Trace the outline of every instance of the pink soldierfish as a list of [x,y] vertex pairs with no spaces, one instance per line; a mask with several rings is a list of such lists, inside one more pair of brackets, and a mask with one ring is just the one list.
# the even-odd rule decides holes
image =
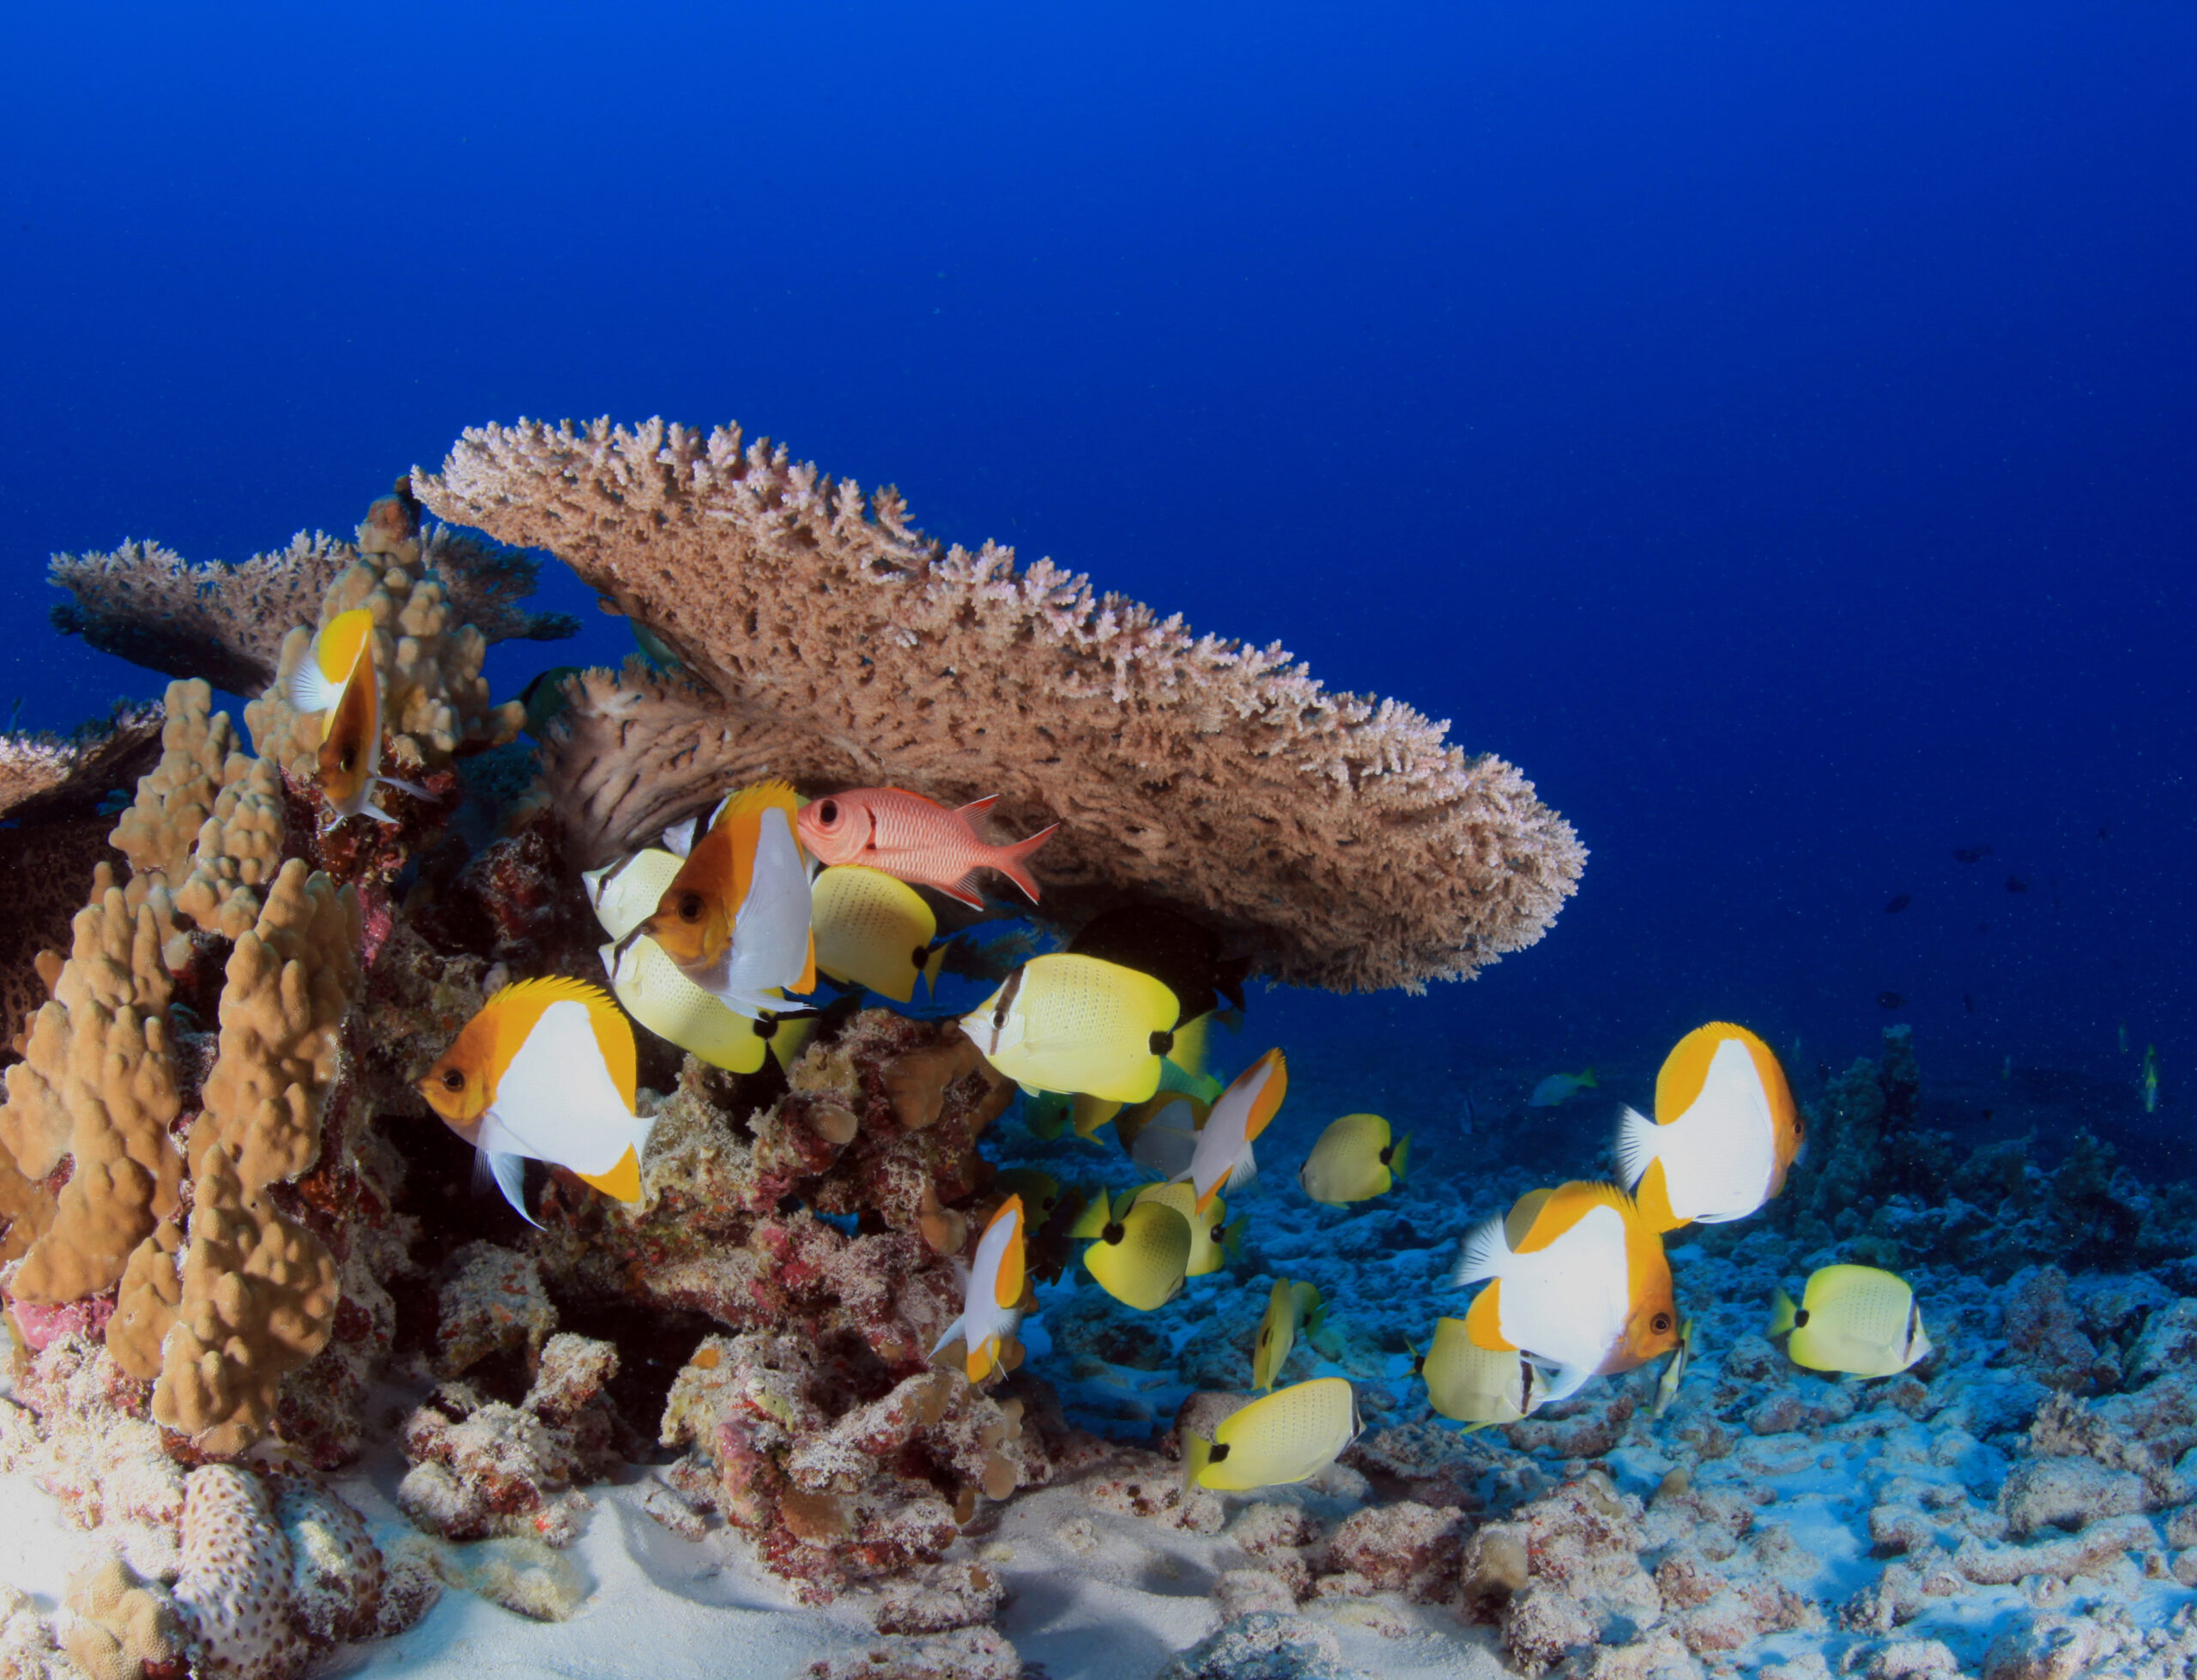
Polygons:
[[930,886],[964,903],[981,909],[984,902],[971,885],[977,869],[990,867],[1005,875],[1034,903],[1039,899],[1039,888],[1022,862],[1057,829],[1057,823],[1020,842],[995,846],[978,837],[971,819],[996,802],[996,795],[978,800],[954,811],[904,789],[851,789],[812,801],[798,815],[800,843],[826,865],[862,864],[911,884]]

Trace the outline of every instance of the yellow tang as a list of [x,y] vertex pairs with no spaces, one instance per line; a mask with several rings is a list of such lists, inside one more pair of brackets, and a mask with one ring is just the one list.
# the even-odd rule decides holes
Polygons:
[[945,953],[935,943],[936,916],[912,886],[882,871],[858,865],[843,865],[823,869],[811,885],[816,969],[838,981],[858,984],[898,1002],[911,1002],[919,974],[933,985]]
[[1872,1377],[1895,1375],[1925,1359],[1933,1350],[1910,1285],[1893,1273],[1866,1266],[1836,1265],[1818,1269],[1809,1278],[1798,1308],[1781,1289],[1776,1295],[1770,1335],[1791,1333],[1787,1351],[1795,1363],[1808,1369]]
[[961,1019],[961,1027],[992,1066],[1028,1090],[1082,1093],[1115,1103],[1141,1103],[1159,1087],[1162,1060],[1171,1048],[1179,1006],[1173,993],[1159,982],[1135,970],[1096,958],[1056,952],[1025,963],[983,1006]]
[[1185,1278],[1193,1240],[1189,1222],[1172,1208],[1153,1201],[1120,1209],[1084,1253],[1085,1264],[1106,1293],[1137,1311],[1155,1311],[1179,1293]]
[[1184,1431],[1185,1483],[1216,1490],[1241,1490],[1304,1481],[1329,1465],[1359,1435],[1360,1425],[1351,1382],[1331,1376],[1297,1384],[1254,1401],[1220,1421],[1209,1441],[1192,1431]]
[[1167,1183],[1144,1186],[1135,1193],[1135,1204],[1157,1203],[1174,1208],[1189,1224],[1193,1241],[1185,1273],[1191,1278],[1220,1272],[1225,1262],[1224,1250],[1229,1240],[1226,1204],[1217,1200],[1202,1216],[1196,1212],[1195,1194],[1186,1183]]
[[1411,1134],[1393,1141],[1389,1122],[1378,1115],[1361,1113],[1344,1115],[1331,1123],[1318,1139],[1299,1173],[1300,1183],[1312,1200],[1329,1205],[1341,1205],[1367,1200],[1386,1193],[1405,1175]]
[[1427,1383],[1430,1405],[1439,1415],[1477,1427],[1518,1421],[1539,1407],[1546,1398],[1549,1385],[1538,1367],[1519,1352],[1483,1350],[1471,1340],[1464,1320],[1445,1316],[1437,1320],[1434,1339],[1427,1354],[1415,1363],[1414,1369]]
[[1301,1329],[1308,1337],[1324,1322],[1325,1310],[1316,1285],[1279,1280],[1273,1285],[1268,1305],[1255,1340],[1253,1353],[1253,1388],[1259,1390],[1271,1389],[1279,1378]]

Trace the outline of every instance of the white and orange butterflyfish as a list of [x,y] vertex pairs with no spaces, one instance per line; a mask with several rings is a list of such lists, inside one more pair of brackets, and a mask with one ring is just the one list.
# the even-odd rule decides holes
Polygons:
[[656,940],[683,974],[728,1007],[749,1018],[786,1012],[780,991],[806,994],[816,988],[816,970],[810,881],[794,827],[797,801],[790,784],[779,780],[741,789],[722,803],[706,831],[699,835],[639,934]]
[[374,623],[372,611],[362,607],[341,612],[318,632],[307,653],[291,673],[286,697],[294,710],[322,713],[322,738],[318,754],[318,783],[332,808],[343,817],[366,815],[389,825],[397,821],[374,801],[376,786],[392,786],[422,798],[432,797],[425,788],[380,774],[382,725],[379,686],[372,652]]
[[1176,1177],[1191,1183],[1196,1193],[1198,1212],[1204,1212],[1223,1187],[1238,1189],[1256,1176],[1252,1143],[1272,1121],[1286,1096],[1287,1081],[1286,1061],[1281,1051],[1274,1048],[1242,1072],[1216,1099],[1203,1127],[1197,1133],[1191,1164]]
[[521,1216],[537,1224],[524,1203],[524,1160],[536,1159],[570,1170],[604,1194],[630,1204],[640,1199],[639,1159],[654,1122],[636,1115],[636,1055],[631,1027],[608,995],[597,987],[559,976],[508,985],[489,997],[416,1087],[457,1134],[474,1145],[497,1185]]
[[1000,1365],[1002,1341],[1019,1324],[1026,1285],[1024,1212],[1020,1196],[1010,1196],[994,1213],[982,1234],[973,1264],[963,1270],[965,1291],[964,1314],[946,1329],[933,1350],[934,1357],[958,1336],[965,1342],[964,1369],[970,1382],[979,1382]]
[[1569,1397],[1591,1376],[1628,1371],[1678,1346],[1679,1331],[1672,1280],[1660,1236],[1624,1192],[1607,1183],[1581,1181],[1528,1193],[1503,1217],[1487,1220],[1468,1236],[1451,1280],[1456,1286],[1487,1282],[1466,1314],[1467,1332],[1482,1349],[1522,1351],[1552,1369],[1549,1400]]
[[1623,1111],[1617,1146],[1621,1175],[1647,1221],[1661,1232],[1692,1222],[1721,1223],[1747,1217],[1778,1194],[1804,1136],[1802,1124],[1784,1073],[1768,1045],[1744,1027],[1714,1022],[1688,1033],[1666,1058],[1657,1079],[1654,1120],[1628,1107]]

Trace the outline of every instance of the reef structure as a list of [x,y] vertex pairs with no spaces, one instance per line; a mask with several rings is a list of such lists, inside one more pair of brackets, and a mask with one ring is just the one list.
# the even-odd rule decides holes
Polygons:
[[891,783],[950,804],[996,794],[996,814],[1020,831],[1061,821],[1047,851],[1044,913],[1074,921],[1131,901],[1176,904],[1246,950],[1273,979],[1342,990],[1420,988],[1431,978],[1462,978],[1540,938],[1577,885],[1587,855],[1574,832],[1512,764],[1449,743],[1446,728],[1401,703],[1328,691],[1283,651],[1207,636],[1044,560],[1020,569],[1010,548],[947,547],[919,533],[897,490],[865,493],[731,426],[704,432],[653,420],[629,430],[602,420],[582,428],[530,423],[469,430],[438,474],[415,470],[412,486],[439,517],[548,551],[673,651],[690,680],[596,671],[568,684],[571,706],[544,760],[548,797],[575,861],[606,863],[730,785],[782,775],[806,791]]
[[[294,1675],[335,1641],[406,1625],[433,1593],[433,1571],[386,1552],[317,1478],[360,1453],[378,1379],[413,1384],[397,1506],[435,1544],[567,1545],[584,1524],[588,1488],[634,1459],[659,1465],[659,1518],[683,1534],[722,1522],[808,1602],[869,1594],[881,1635],[1011,1653],[986,1629],[1005,1588],[953,1549],[1018,1496],[1096,1461],[1008,1342],[1000,1370],[974,1384],[937,1340],[960,1308],[957,1267],[1007,1191],[979,1145],[1015,1093],[953,1024],[844,1006],[748,1075],[645,1042],[639,1107],[655,1122],[633,1204],[614,1203],[556,1168],[533,1183],[530,1231],[494,1203],[464,1200],[464,1155],[413,1084],[505,978],[602,976],[582,873],[765,773],[812,788],[889,781],[951,801],[998,790],[1008,818],[1064,824],[1046,857],[1044,915],[1063,924],[1129,902],[1188,906],[1274,977],[1359,989],[1462,977],[1539,938],[1578,880],[1584,849],[1510,764],[1465,753],[1408,706],[1328,692],[1281,652],[1220,641],[1001,548],[947,549],[912,530],[897,493],[864,494],[738,432],[607,426],[483,430],[372,508],[351,543],[312,536],[238,567],[192,570],[155,544],[55,562],[65,629],[174,675],[161,710],[117,718],[107,746],[36,750],[22,808],[98,820],[65,927],[26,958],[24,1024],[0,1113],[0,1279],[15,1382],[0,1411],[0,1463],[33,1473],[111,1546],[42,1636],[88,1673]],[[523,606],[532,564],[422,513],[555,551],[680,664],[580,674],[538,754],[516,743],[523,708],[493,699],[482,672],[490,640],[568,628]],[[336,817],[316,786],[319,724],[290,705],[288,678],[337,613],[364,607],[393,769],[392,823]],[[555,1616],[572,1596],[554,1568],[505,1601]],[[243,732],[214,706],[214,684],[251,694]]]

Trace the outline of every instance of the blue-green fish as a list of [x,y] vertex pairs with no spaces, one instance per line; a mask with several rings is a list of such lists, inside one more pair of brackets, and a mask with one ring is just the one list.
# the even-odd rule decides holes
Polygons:
[[1576,1074],[1556,1073],[1543,1079],[1535,1087],[1527,1100],[1527,1106],[1534,1108],[1552,1108],[1559,1106],[1581,1090],[1599,1088],[1595,1069],[1590,1067]]

